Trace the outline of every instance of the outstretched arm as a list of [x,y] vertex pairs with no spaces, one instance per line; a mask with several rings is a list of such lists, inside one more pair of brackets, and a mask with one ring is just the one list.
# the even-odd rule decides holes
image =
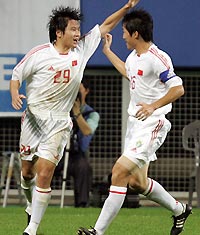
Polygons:
[[106,34],[103,41],[103,52],[107,57],[113,65],[123,76],[127,78],[125,66],[125,63],[110,49],[112,42],[112,35],[110,34]]
[[126,14],[128,10],[134,7],[140,0],[129,0],[123,7],[111,15],[107,18],[105,20],[100,26],[101,37],[104,37],[106,33],[110,32],[120,21],[125,14]]

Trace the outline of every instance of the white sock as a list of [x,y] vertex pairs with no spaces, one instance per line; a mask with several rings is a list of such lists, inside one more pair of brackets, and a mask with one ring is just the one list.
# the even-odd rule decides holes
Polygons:
[[25,180],[22,175],[21,173],[21,186],[24,191],[25,196],[28,202],[31,203],[32,201],[32,194],[33,188],[35,185],[36,177],[32,178],[34,179],[29,180]]
[[33,189],[35,185],[36,177],[36,175],[33,179],[29,180],[25,180],[22,175],[22,172],[21,174],[21,188],[23,189],[25,197],[27,201],[27,207],[25,211],[30,215],[31,215],[31,207],[32,199]]
[[143,194],[145,196],[149,199],[159,204],[169,210],[172,211],[175,216],[177,216],[183,213],[185,209],[185,205],[175,200],[160,184],[154,180],[150,178],[148,178],[149,184],[147,188]]
[[127,189],[126,187],[111,186],[109,195],[105,202],[98,219],[95,225],[95,230],[96,230],[98,235],[103,235],[105,231],[115,217],[118,213],[123,204],[126,195]]
[[32,231],[33,234],[36,234],[36,232],[43,216],[49,203],[49,201],[51,197],[51,188],[44,189],[36,186],[33,194],[32,207],[32,213],[30,222],[27,228],[28,230]]

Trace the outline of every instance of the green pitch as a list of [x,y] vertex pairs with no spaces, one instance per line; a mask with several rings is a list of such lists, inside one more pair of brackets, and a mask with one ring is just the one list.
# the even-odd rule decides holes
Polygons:
[[[168,235],[172,225],[171,213],[162,208],[156,207],[143,207],[130,209],[123,208],[110,226],[105,235]],[[41,223],[38,231],[38,235],[75,235],[77,230],[81,226],[88,227],[91,225],[93,226],[100,212],[100,208],[80,208],[68,207],[61,209],[59,207],[49,206]],[[22,235],[23,230],[26,226],[26,221],[27,219],[23,207],[11,206],[4,208],[0,207],[0,234],[5,235]],[[200,215],[200,209],[193,209],[193,214],[190,216],[185,225],[185,231],[180,235],[199,235],[200,233],[199,221]]]

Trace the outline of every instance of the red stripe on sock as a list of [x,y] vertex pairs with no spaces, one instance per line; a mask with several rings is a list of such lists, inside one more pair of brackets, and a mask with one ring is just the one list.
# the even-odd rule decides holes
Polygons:
[[153,184],[153,180],[151,178],[151,182],[150,189],[149,190],[145,196],[149,196],[147,195],[150,194],[151,190],[152,192]]
[[110,193],[121,194],[126,194],[126,192],[113,191],[109,191]]

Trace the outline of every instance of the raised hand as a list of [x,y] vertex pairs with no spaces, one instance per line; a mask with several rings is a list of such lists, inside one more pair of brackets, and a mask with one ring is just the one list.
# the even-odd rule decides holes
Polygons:
[[112,35],[108,33],[107,33],[103,39],[103,51],[105,54],[108,49],[109,51],[112,43]]
[[127,4],[129,8],[131,8],[135,6],[136,4],[137,6],[137,3],[141,0],[129,0]]

